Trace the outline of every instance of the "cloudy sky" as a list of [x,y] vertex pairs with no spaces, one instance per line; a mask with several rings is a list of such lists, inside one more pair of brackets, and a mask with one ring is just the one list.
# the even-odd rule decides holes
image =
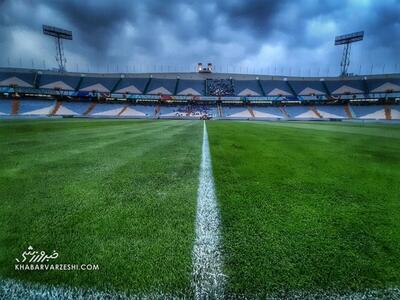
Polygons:
[[41,34],[41,25],[46,24],[73,30],[74,40],[65,42],[65,51],[68,59],[67,68],[72,71],[89,69],[93,71],[104,69],[124,71],[168,71],[193,69],[197,62],[213,62],[219,71],[274,73],[294,73],[336,72],[340,61],[342,48],[333,45],[335,35],[365,30],[365,41],[353,45],[351,67],[354,72],[359,72],[361,66],[362,73],[380,72],[386,67],[386,72],[391,70],[400,72],[400,0],[282,0],[276,1],[258,0],[96,0],[0,0],[0,37],[1,65],[45,66],[49,68],[55,66],[54,53],[54,40]]

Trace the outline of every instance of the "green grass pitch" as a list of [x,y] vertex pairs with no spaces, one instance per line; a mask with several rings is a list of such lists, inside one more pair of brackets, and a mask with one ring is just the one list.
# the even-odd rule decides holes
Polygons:
[[[19,281],[146,294],[158,292],[191,297],[192,248],[195,237],[196,204],[203,129],[203,121],[64,120],[1,120],[0,128],[0,279],[14,279]],[[207,124],[217,198],[221,216],[223,267],[226,278],[225,295],[230,296],[258,297],[302,293],[346,294],[367,290],[380,290],[400,287],[400,125],[392,125],[328,123],[211,121]],[[68,263],[94,263],[99,265],[99,271],[38,272],[14,270],[15,259],[30,245],[49,251],[55,249],[60,253],[56,261]]]
[[222,226],[225,248],[225,271],[229,279],[228,292],[235,294],[258,295],[295,291],[306,292],[328,291],[335,293],[400,286],[400,201],[400,128],[377,125],[363,126],[326,123],[246,123],[216,122],[209,125],[209,134],[217,189],[222,215]]
[[[74,121],[41,121],[1,122],[0,127],[2,158],[0,162],[0,191],[2,202],[0,214],[0,272],[3,277],[57,284],[67,283],[68,285],[103,289],[130,290],[143,293],[158,291],[173,293],[187,292],[190,282],[192,243],[194,239],[194,224],[202,129],[197,122],[97,121]],[[14,257],[18,257],[31,244],[37,249],[56,250],[60,253],[57,261],[68,263],[90,263],[99,264],[99,271],[49,272],[25,272],[13,270]]]

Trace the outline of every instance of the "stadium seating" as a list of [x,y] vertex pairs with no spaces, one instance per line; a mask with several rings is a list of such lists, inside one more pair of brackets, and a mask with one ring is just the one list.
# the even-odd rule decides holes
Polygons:
[[161,107],[160,105],[160,117],[183,117],[187,115],[187,111],[185,106],[166,106],[162,105]]
[[12,100],[4,99],[0,99],[0,115],[11,115],[12,111]]
[[100,103],[99,105],[98,103],[90,113],[90,116],[116,116],[121,112],[124,107],[124,105],[122,104],[110,104]]
[[233,118],[251,118],[253,117],[247,108],[248,107],[242,106],[238,107],[232,106],[224,106],[223,109],[223,115],[224,117]]
[[347,118],[347,116],[343,105],[318,105],[320,106],[316,106],[316,108],[320,115],[324,118]]
[[289,81],[289,83],[292,87],[297,95],[301,96],[320,95],[326,95],[326,92],[324,87],[321,81],[300,80],[292,80],[294,81]]
[[356,118],[365,119],[386,119],[384,107],[381,105],[370,105],[366,106],[356,105],[351,105],[352,110],[355,115]]
[[93,91],[103,93],[110,93],[118,82],[120,78],[112,77],[85,77],[84,76],[80,85],[79,91],[86,92],[91,92]]
[[310,107],[306,106],[286,106],[285,109],[288,114],[290,118],[307,119],[315,119],[319,118],[311,109]]
[[253,109],[254,116],[257,118],[286,118],[281,109],[277,107],[270,107],[254,106]]
[[239,74],[201,73],[112,74],[91,73],[86,74],[41,70],[0,68],[0,115],[41,116],[67,116],[157,118],[199,118],[205,116],[244,119],[343,119],[349,118],[379,120],[400,120],[398,100],[400,96],[400,74],[317,78],[313,77],[284,77],[259,76]]
[[88,110],[90,103],[91,102],[71,102],[63,101],[61,105],[58,109],[55,114],[58,115],[76,115],[74,116],[82,115]]
[[400,120],[400,105],[393,105],[391,108],[391,118],[394,120]]
[[208,116],[214,118],[218,117],[217,107],[215,106],[207,106],[207,107],[206,111]]
[[32,100],[22,99],[20,100],[19,109],[19,115],[49,115],[53,109],[55,105],[55,101],[53,100]]
[[287,82],[283,80],[260,80],[260,82],[267,97],[268,96],[293,96],[293,94]]
[[348,80],[340,79],[341,80],[334,79],[336,80],[329,79],[331,80],[325,80],[325,83],[328,89],[332,95],[338,95],[355,94],[359,94],[366,93],[365,88],[365,83],[361,80],[346,79]]
[[189,117],[199,118],[203,116],[213,117],[217,117],[217,110],[215,106],[195,105],[188,105],[186,109]]
[[263,96],[263,93],[257,80],[235,80],[234,84],[236,93],[239,96]]
[[142,105],[129,105],[121,114],[122,117],[154,117],[155,115],[155,106],[149,105],[148,106]]
[[116,93],[120,93],[125,94],[125,93],[134,94],[142,94],[149,80],[149,78],[128,78],[126,77],[121,80],[120,80],[115,88],[114,92]]
[[205,81],[203,80],[179,80],[177,92],[177,95],[189,95],[196,96],[205,95]]
[[176,83],[177,79],[168,79],[152,78],[149,85],[147,90],[147,94],[154,95],[162,94],[163,95],[173,95],[175,90]]
[[219,79],[207,79],[206,83],[207,87],[207,95],[210,96],[217,96],[219,97],[232,96],[236,95],[234,82],[230,79],[223,79],[217,78]]
[[368,79],[367,81],[369,90],[371,93],[375,93],[396,92],[400,92],[400,79],[398,78],[390,78],[386,79]]
[[80,77],[76,76],[55,74],[44,74],[39,76],[38,82],[38,86],[41,88],[54,89],[67,90],[74,91],[77,87],[80,80]]
[[29,87],[33,87],[34,82],[35,74],[34,72],[0,72],[0,86],[10,86]]

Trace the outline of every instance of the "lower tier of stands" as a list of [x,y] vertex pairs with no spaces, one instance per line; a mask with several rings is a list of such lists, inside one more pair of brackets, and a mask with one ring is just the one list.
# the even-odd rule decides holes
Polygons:
[[313,106],[297,105],[276,106],[248,105],[227,105],[223,104],[218,107],[215,105],[193,105],[153,104],[149,105],[126,103],[105,103],[70,101],[43,100],[29,99],[0,99],[0,116],[8,116],[12,115],[23,116],[66,116],[89,117],[152,118],[201,118],[205,117],[212,118],[241,119],[302,119],[306,120],[313,119],[359,119],[382,120],[400,120],[400,104],[392,105],[350,105],[346,104],[338,105],[317,105]]

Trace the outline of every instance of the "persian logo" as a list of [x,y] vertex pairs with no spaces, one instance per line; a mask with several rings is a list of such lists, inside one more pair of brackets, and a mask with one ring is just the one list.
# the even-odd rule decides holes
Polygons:
[[47,255],[45,251],[35,251],[32,246],[29,246],[27,251],[22,252],[22,259],[15,258],[15,260],[19,263],[38,263],[49,262],[49,261],[57,258],[59,254],[54,249],[52,254],[51,255]]

